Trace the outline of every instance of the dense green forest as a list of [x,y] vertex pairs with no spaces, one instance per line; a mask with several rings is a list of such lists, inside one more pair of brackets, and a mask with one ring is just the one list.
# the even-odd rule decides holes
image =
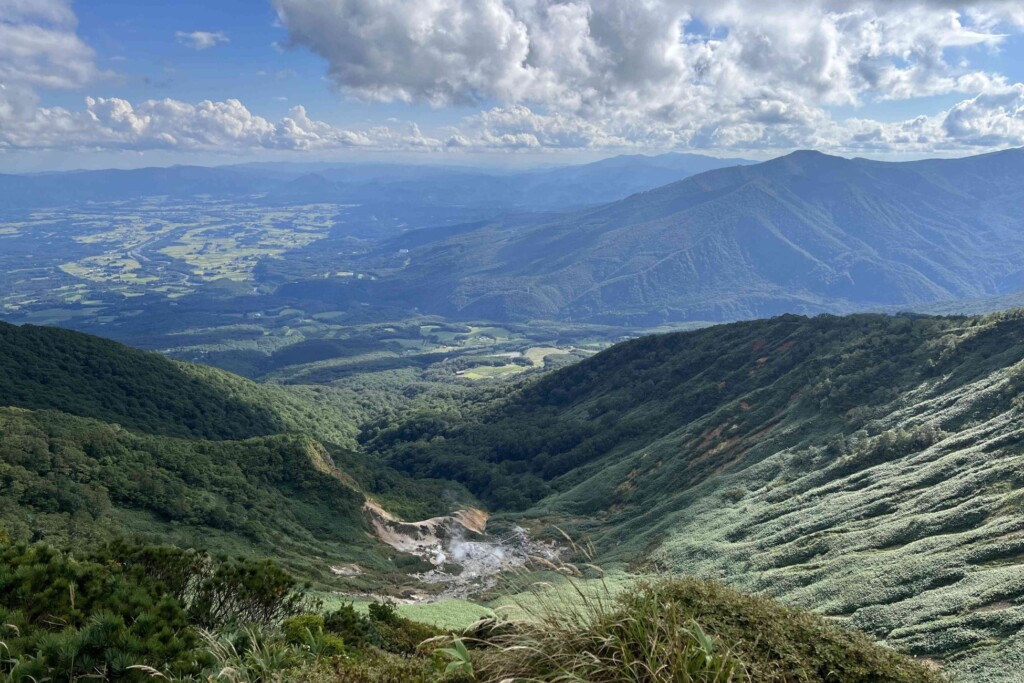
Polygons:
[[5,404],[29,408],[50,408],[121,424],[126,427],[157,434],[215,439],[240,438],[277,433],[285,429],[282,420],[266,407],[244,402],[233,396],[227,387],[217,387],[191,375],[181,366],[158,355],[139,351],[107,340],[58,329],[0,324],[0,343],[4,347],[0,359],[0,378]]
[[[956,369],[963,354],[943,353],[942,337],[968,323],[967,319],[861,315],[842,318],[789,316],[708,328],[693,332],[651,336],[617,345],[604,353],[543,378],[497,402],[476,406],[425,408],[392,425],[379,424],[363,430],[368,449],[388,455],[394,465],[416,475],[460,480],[494,507],[520,509],[579,482],[597,461],[629,452],[715,413],[733,420],[729,429],[743,435],[770,423],[814,417],[813,428],[819,435],[852,426],[850,410],[884,403],[924,379]],[[994,333],[1005,340],[1024,325],[1015,319],[1004,321]],[[596,494],[591,511],[615,502],[614,492],[602,491]],[[711,469],[695,468],[678,485],[698,482]]]
[[22,540],[44,539],[59,545],[84,547],[122,535],[128,529],[203,547],[216,543],[274,554],[285,552],[296,556],[304,546],[345,558],[368,550],[360,509],[364,496],[341,476],[334,476],[326,469],[329,456],[320,444],[306,437],[286,435],[253,438],[243,441],[200,441],[139,434],[114,426],[53,411],[30,411],[0,408],[0,519],[8,536]]
[[396,401],[380,391],[366,390],[353,391],[329,386],[258,384],[210,367],[177,361],[94,336],[56,328],[0,323],[0,389],[4,404],[34,409],[52,409],[117,424],[135,431],[169,436],[209,439],[238,439],[290,432],[303,433],[338,445],[355,446],[359,422],[384,411]]

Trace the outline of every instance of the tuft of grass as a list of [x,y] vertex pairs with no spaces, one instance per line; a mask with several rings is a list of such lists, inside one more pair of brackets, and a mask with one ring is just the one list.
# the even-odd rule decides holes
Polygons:
[[209,652],[215,659],[214,673],[209,676],[209,681],[224,681],[228,683],[270,683],[284,680],[285,673],[301,664],[306,653],[287,644],[283,641],[269,637],[257,628],[246,628],[239,632],[221,634],[202,632]]
[[825,683],[833,681],[885,681],[891,683],[940,683],[947,680],[932,663],[909,657],[877,644],[864,634],[841,626],[821,616],[805,610],[787,607],[768,597],[744,594],[716,583],[690,578],[661,580],[620,597],[621,609],[628,612],[644,605],[652,593],[661,601],[696,619],[722,642],[730,643],[730,653],[744,663],[751,683]]
[[750,680],[743,666],[726,645],[707,634],[700,624],[671,602],[664,602],[657,591],[644,589],[627,608],[621,601],[596,598],[592,592],[580,594],[569,611],[561,611],[540,597],[531,608],[535,618],[504,629],[497,624],[483,641],[487,649],[481,652],[477,669],[481,680],[568,681],[655,683],[730,683]]
[[475,646],[472,665],[479,681],[569,681],[653,683],[830,683],[836,681],[884,681],[888,683],[941,683],[947,679],[931,663],[915,660],[878,645],[865,636],[804,610],[785,607],[769,598],[742,594],[719,584],[690,578],[644,578],[625,588],[605,581],[603,570],[590,562],[592,550],[569,542],[580,564],[537,562],[561,578],[554,582],[531,582],[516,601],[515,620],[481,622],[466,632],[463,640]]
[[632,591],[616,594],[605,580],[603,570],[590,562],[593,548],[579,546],[567,537],[576,555],[584,560],[580,565],[536,559],[536,563],[563,578],[557,587],[549,582],[532,582],[517,603],[518,619],[503,623],[491,620],[475,626],[478,644],[485,646],[474,669],[480,680],[568,681],[654,683],[731,683],[750,680],[742,663],[722,641],[709,635],[693,616],[676,601],[666,599],[660,583],[637,583]]

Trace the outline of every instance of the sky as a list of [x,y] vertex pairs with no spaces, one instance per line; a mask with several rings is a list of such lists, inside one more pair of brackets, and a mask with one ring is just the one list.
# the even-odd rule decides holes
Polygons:
[[223,164],[257,160],[309,161],[383,159],[453,164],[538,165],[632,153],[690,152],[762,159],[804,147],[841,155],[892,159],[959,156],[1024,145],[1024,2],[925,0],[205,0],[0,0],[0,172],[178,164]]

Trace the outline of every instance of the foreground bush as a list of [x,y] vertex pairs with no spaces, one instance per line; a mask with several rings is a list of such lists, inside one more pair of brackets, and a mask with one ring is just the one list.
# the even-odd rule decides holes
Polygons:
[[812,612],[786,607],[767,597],[746,595],[714,583],[690,579],[680,579],[653,584],[640,593],[624,595],[622,599],[623,610],[629,613],[653,597],[697,618],[707,631],[714,634],[719,641],[729,644],[734,655],[741,660],[754,683],[880,682],[895,683],[938,683],[945,680],[932,664],[913,659],[878,645],[862,633],[844,628]]
[[221,558],[178,548],[115,544],[79,558],[43,544],[0,546],[0,680],[76,680],[83,677],[102,680],[146,680],[150,675],[138,667],[147,667],[173,677],[191,677],[216,664],[216,657],[203,638],[203,628],[230,629],[272,625],[283,618],[310,610],[303,585],[271,562]]
[[43,545],[0,548],[0,623],[4,627],[1,672],[9,674],[11,680],[74,680],[85,675],[117,679],[143,678],[129,667],[145,662],[179,674],[195,673],[204,665],[196,651],[201,639],[190,627],[186,613],[179,602],[163,593],[158,583],[141,581],[121,566],[76,559]]

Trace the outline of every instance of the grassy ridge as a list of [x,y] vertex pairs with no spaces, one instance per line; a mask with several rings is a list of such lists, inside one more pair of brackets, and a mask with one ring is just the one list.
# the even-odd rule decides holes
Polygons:
[[556,583],[532,588],[517,598],[526,617],[494,627],[484,641],[499,648],[501,655],[490,657],[485,649],[480,661],[485,680],[583,680],[596,682],[691,682],[810,683],[820,681],[881,681],[915,683],[939,683],[945,679],[933,663],[915,661],[875,644],[861,633],[843,628],[805,610],[788,608],[771,599],[741,594],[715,583],[688,579],[661,579],[651,582],[632,582],[613,590],[598,578],[585,579],[560,576]]

